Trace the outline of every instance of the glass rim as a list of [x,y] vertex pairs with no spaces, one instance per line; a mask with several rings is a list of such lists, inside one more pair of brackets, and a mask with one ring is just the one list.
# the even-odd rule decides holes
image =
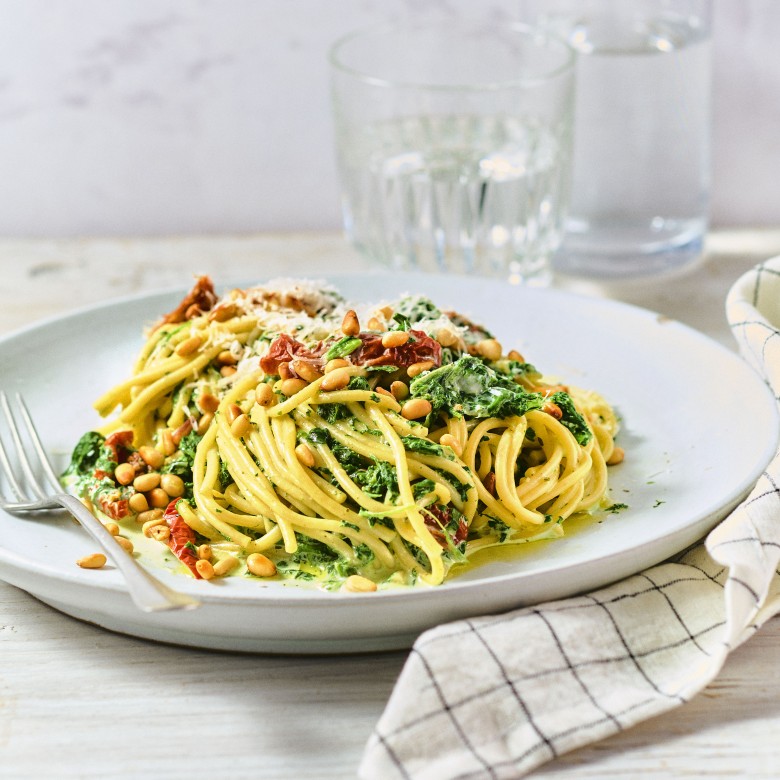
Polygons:
[[[413,22],[393,22],[376,24],[353,30],[335,40],[328,50],[328,61],[333,69],[367,84],[375,86],[436,91],[469,91],[480,92],[524,88],[545,84],[568,72],[573,72],[577,53],[564,37],[528,24],[517,22],[501,23],[480,21],[473,23],[484,29],[499,29],[521,34],[528,40],[542,40],[555,42],[566,55],[563,62],[536,76],[512,79],[467,83],[444,84],[433,81],[400,79],[396,80],[376,75],[364,70],[347,65],[339,58],[344,47],[353,41],[370,35],[419,29],[441,29],[441,21],[431,20],[421,20]],[[447,22],[449,29],[460,31],[475,29],[467,25],[468,19]]]

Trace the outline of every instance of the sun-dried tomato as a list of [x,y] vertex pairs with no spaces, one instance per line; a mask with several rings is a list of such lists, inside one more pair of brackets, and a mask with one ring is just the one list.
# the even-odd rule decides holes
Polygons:
[[371,366],[393,365],[404,368],[418,362],[431,361],[435,367],[441,366],[441,345],[435,340],[422,331],[410,330],[410,339],[404,344],[394,347],[383,347],[381,334],[371,333],[362,333],[358,336],[364,344],[350,355],[350,359],[353,364]]
[[301,342],[286,334],[282,334],[271,343],[268,353],[260,359],[260,366],[265,375],[273,375],[278,374],[280,364],[297,360],[301,360],[308,363],[316,368],[320,368],[323,362],[322,356],[326,350],[324,346],[320,344],[312,350],[308,348]]
[[423,512],[425,525],[436,540],[442,547],[447,548],[451,545],[456,547],[466,540],[468,533],[468,525],[464,517],[460,517],[454,534],[450,531],[445,531],[453,520],[452,507],[438,504],[432,504]]
[[169,323],[180,323],[193,318],[211,310],[218,299],[211,280],[209,276],[199,276],[196,280],[195,284],[191,291],[186,295],[175,309],[164,316],[156,326]]
[[176,507],[177,502],[181,499],[174,499],[167,507],[163,515],[171,533],[168,541],[168,545],[173,553],[187,566],[196,578],[201,578],[197,570],[196,565],[198,558],[195,551],[196,537],[194,532],[181,517]]

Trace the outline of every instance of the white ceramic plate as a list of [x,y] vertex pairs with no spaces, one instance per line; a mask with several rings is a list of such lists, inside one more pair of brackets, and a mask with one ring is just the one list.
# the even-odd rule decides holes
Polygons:
[[[560,541],[525,546],[521,554],[475,567],[441,586],[365,594],[334,593],[239,578],[207,583],[155,569],[163,581],[203,599],[200,610],[147,615],[135,609],[116,569],[80,570],[74,560],[94,549],[92,542],[67,516],[42,522],[0,514],[0,577],[64,612],[119,632],[179,644],[232,650],[294,653],[351,652],[407,647],[424,629],[446,621],[564,597],[612,582],[667,558],[700,538],[746,495],[775,450],[778,427],[776,404],[760,378],[736,355],[681,324],[631,306],[552,291],[529,290],[489,281],[407,274],[336,277],[332,280],[350,300],[382,300],[407,291],[421,292],[488,325],[507,348],[516,348],[542,371],[598,391],[616,406],[624,422],[618,441],[626,451],[626,462],[611,470],[612,499],[629,507],[581,527]],[[176,305],[180,291],[126,299],[43,323],[0,341],[3,390],[23,392],[50,450],[66,456],[82,432],[98,424],[90,402],[127,373],[141,342],[141,327]]]

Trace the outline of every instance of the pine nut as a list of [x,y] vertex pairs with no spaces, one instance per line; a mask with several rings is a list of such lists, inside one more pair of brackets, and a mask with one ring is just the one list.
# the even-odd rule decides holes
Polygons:
[[170,528],[166,525],[157,525],[150,528],[149,536],[160,542],[166,542],[170,539],[171,533]]
[[77,565],[82,568],[93,569],[101,568],[106,564],[107,560],[106,556],[101,553],[95,553],[88,555],[81,558],[76,561]]
[[217,306],[209,313],[209,321],[224,322],[235,317],[238,312],[237,304],[230,303]]
[[349,383],[351,377],[348,368],[342,367],[333,370],[326,374],[320,385],[320,391],[331,391],[340,390],[346,387]]
[[197,433],[202,436],[207,431],[214,419],[214,413],[208,412],[201,416],[197,423]]
[[246,562],[248,571],[252,574],[259,577],[270,577],[275,575],[277,570],[274,562],[261,553],[253,553],[248,556]]
[[200,559],[196,562],[195,567],[198,573],[203,579],[208,580],[212,579],[214,576],[214,568],[210,561],[204,559]]
[[165,525],[166,521],[161,516],[154,519],[151,519],[143,523],[142,527],[142,531],[145,536],[150,537],[152,529],[157,526]]
[[448,328],[439,328],[436,333],[436,339],[441,346],[446,347],[450,347],[456,343],[458,339],[455,333]]
[[378,331],[383,330],[383,326],[381,322],[375,317],[371,317],[367,323],[367,329],[371,331]]
[[291,366],[294,372],[302,379],[308,382],[312,382],[322,377],[322,373],[315,368],[310,364],[301,360],[293,360]]
[[391,306],[387,305],[379,309],[379,310],[388,322],[392,317],[394,312]]
[[347,367],[351,365],[348,361],[342,358],[334,358],[327,362],[324,369],[326,374],[331,372],[338,368]]
[[145,493],[159,486],[160,482],[160,474],[157,472],[149,472],[138,476],[133,481],[133,486],[136,491]]
[[293,378],[293,377],[289,362],[283,362],[279,364],[277,371],[279,376],[281,380],[289,379]]
[[140,447],[138,451],[141,457],[149,467],[155,470],[159,469],[163,465],[165,456],[158,450],[153,447],[145,445]]
[[292,396],[304,389],[309,383],[302,379],[294,378],[282,380],[280,388],[282,394],[288,397]]
[[237,359],[230,350],[224,350],[219,353],[218,354],[216,359],[220,364],[225,365],[233,365],[237,363]]
[[220,375],[225,378],[232,376],[237,373],[237,369],[233,366],[222,366],[220,369]]
[[403,400],[407,398],[409,394],[409,389],[407,385],[403,382],[398,380],[392,382],[390,386],[390,390],[394,397],[398,400]]
[[443,446],[448,446],[455,452],[456,456],[460,457],[462,454],[462,448],[459,442],[453,435],[449,434],[445,434],[441,436],[439,443]]
[[526,362],[522,354],[515,350],[511,350],[507,355],[508,360],[522,363]]
[[172,435],[172,431],[166,428],[160,431],[159,438],[159,447],[164,456],[170,456],[175,452],[177,448]]
[[232,424],[243,412],[242,408],[234,403],[229,405],[225,411],[226,417],[229,424]]
[[404,418],[408,420],[414,420],[428,415],[432,410],[432,404],[426,399],[417,398],[407,401],[402,408],[401,413]]
[[198,398],[197,405],[202,412],[207,413],[212,413],[216,411],[219,405],[219,399],[211,393],[205,392],[207,393],[201,393]]
[[172,498],[174,498],[182,496],[185,490],[185,486],[183,480],[177,475],[170,473],[162,474],[160,484],[162,489]]
[[136,513],[142,513],[148,510],[149,508],[148,502],[146,496],[142,493],[134,493],[129,499],[128,503],[131,510]]
[[104,523],[104,526],[109,533],[113,536],[118,535],[120,530],[118,525],[115,523],[108,522],[110,523]]
[[133,482],[135,475],[135,468],[129,463],[122,463],[117,466],[114,471],[114,476],[117,482],[122,485],[128,485]]
[[348,310],[343,319],[341,329],[345,336],[356,336],[360,331],[359,321],[356,312],[353,310]]
[[202,560],[210,560],[212,556],[212,549],[210,545],[206,544],[203,544],[198,547],[197,552],[198,558]]
[[409,333],[406,331],[389,331],[383,335],[381,341],[384,348],[395,348],[407,343],[409,339]]
[[213,565],[213,571],[216,576],[223,576],[227,574],[237,566],[239,562],[237,558],[231,555],[228,555],[223,558]]
[[502,354],[502,345],[495,339],[486,339],[481,341],[476,345],[478,354],[489,361],[493,362],[499,360]]
[[407,368],[407,373],[410,378],[416,377],[423,372],[432,369],[435,365],[433,361],[427,360],[429,361],[422,361],[414,363]]
[[130,539],[118,535],[114,537],[114,538],[119,545],[129,554],[132,554],[134,550],[134,547]]
[[246,437],[252,430],[252,424],[249,418],[246,414],[242,414],[234,420],[230,427],[233,435],[239,438]]
[[557,420],[561,419],[563,415],[561,408],[553,402],[547,400],[539,410],[551,416]]
[[258,385],[255,392],[255,399],[258,404],[263,407],[267,407],[272,404],[274,396],[272,388],[267,383],[263,383]]
[[315,460],[313,453],[305,443],[301,443],[295,447],[295,453],[300,463],[305,466],[310,468],[314,466]]
[[606,464],[611,466],[616,465],[623,462],[625,456],[625,452],[622,447],[616,446],[613,451],[609,458],[606,460]]
[[162,517],[163,513],[162,509],[151,509],[146,511],[145,511],[138,514],[136,520],[140,523],[145,524],[151,521],[160,520]]
[[194,335],[182,342],[177,346],[175,351],[178,356],[185,357],[190,355],[198,350],[203,345],[203,340],[199,335]]
[[343,589],[349,592],[361,593],[374,592],[377,590],[377,586],[375,582],[359,575],[352,575],[344,581]]

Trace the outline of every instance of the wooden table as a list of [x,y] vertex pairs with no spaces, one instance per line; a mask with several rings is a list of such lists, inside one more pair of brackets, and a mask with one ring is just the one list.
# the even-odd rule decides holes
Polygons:
[[[0,582],[0,778],[230,778],[336,780],[354,777],[362,748],[387,699],[405,659],[405,652],[344,657],[275,657],[228,654],[166,646],[116,635],[60,614],[13,587]],[[284,274],[320,275],[363,268],[363,263],[335,233],[236,237],[127,240],[0,240],[0,335],[41,319],[113,297],[159,288],[187,286],[193,272],[210,273],[220,285]],[[691,704],[540,768],[535,777],[563,778],[776,777],[780,776],[780,620],[774,620],[731,657],[719,678]],[[725,293],[736,278],[755,263],[780,252],[780,230],[714,233],[702,265],[675,279],[608,286],[559,281],[559,285],[591,294],[618,297],[674,317],[733,347],[723,313]]]

